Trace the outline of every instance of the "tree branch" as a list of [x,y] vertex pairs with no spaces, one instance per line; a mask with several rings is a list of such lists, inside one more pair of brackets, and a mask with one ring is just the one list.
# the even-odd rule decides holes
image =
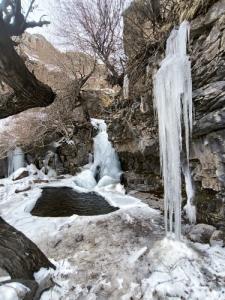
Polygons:
[[35,76],[29,71],[25,65],[23,60],[17,53],[14,48],[13,43],[7,34],[5,27],[4,21],[0,17],[0,80],[4,82],[13,89],[14,93],[3,96],[1,96],[0,101],[0,119],[23,111],[30,108],[37,107],[43,107],[47,106],[53,102],[55,98],[55,94],[53,92],[51,88],[37,80]]
[[39,27],[43,27],[45,25],[49,25],[50,23],[49,21],[45,21],[39,20],[38,22],[34,21],[28,22],[25,23],[25,29],[30,28]]

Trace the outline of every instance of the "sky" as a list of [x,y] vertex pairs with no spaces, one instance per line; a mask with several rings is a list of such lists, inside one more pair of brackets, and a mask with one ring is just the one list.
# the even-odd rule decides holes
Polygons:
[[[47,26],[40,28],[37,27],[33,29],[31,29],[27,30],[31,33],[38,33],[44,35],[51,42],[55,44],[56,44],[56,34],[54,28],[55,28],[54,23],[54,15],[56,7],[57,1],[58,0],[36,0],[35,3],[36,7],[33,13],[30,14],[28,19],[31,20],[39,21],[40,17],[44,15],[46,15],[43,19],[51,22],[51,24]],[[22,5],[26,13],[30,3],[30,0],[22,0]]]
[[[55,46],[61,49],[61,50],[65,50],[63,46],[62,45],[62,40],[60,46],[60,39],[57,35],[55,30],[56,26],[55,24],[56,16],[54,19],[54,16],[58,15],[57,10],[57,3],[61,2],[59,1],[61,0],[36,0],[35,3],[36,7],[33,13],[30,13],[29,18],[27,19],[32,20],[39,21],[40,17],[44,15],[46,15],[43,20],[47,20],[51,22],[51,24],[47,26],[45,26],[41,28],[37,27],[33,29],[29,29],[28,32],[33,33],[38,33],[43,35]],[[32,0],[22,0],[22,6],[25,12],[26,12],[28,8],[31,1]],[[130,0],[124,0],[127,6],[132,1]],[[107,0],[110,1],[114,1],[112,0]]]

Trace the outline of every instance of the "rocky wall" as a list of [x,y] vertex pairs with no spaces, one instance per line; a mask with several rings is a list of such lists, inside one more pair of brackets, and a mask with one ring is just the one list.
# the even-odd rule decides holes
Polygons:
[[[158,9],[154,8],[154,0],[150,1],[152,10],[155,14],[155,19],[148,14],[143,14],[146,1],[138,0],[133,2],[124,14],[125,24],[124,35],[125,47],[128,57],[128,66],[127,70],[130,81],[130,95],[128,103],[124,108],[118,110],[111,119],[110,132],[111,138],[118,152],[128,180],[129,188],[144,191],[160,192],[160,170],[157,125],[154,114],[152,88],[152,79],[164,55],[165,43],[173,26],[179,25],[182,20],[187,19],[191,25],[191,35],[189,45],[189,52],[192,64],[194,114],[195,118],[193,133],[191,163],[193,176],[196,188],[196,202],[199,209],[198,219],[202,222],[218,224],[224,219],[224,200],[223,196],[225,183],[225,112],[224,108],[225,100],[225,0],[215,1],[168,1],[173,18],[165,14],[165,1],[160,1]],[[203,214],[203,206],[205,211],[215,216],[210,218]],[[128,41],[134,40],[133,44]],[[136,11],[141,7],[141,11]]]

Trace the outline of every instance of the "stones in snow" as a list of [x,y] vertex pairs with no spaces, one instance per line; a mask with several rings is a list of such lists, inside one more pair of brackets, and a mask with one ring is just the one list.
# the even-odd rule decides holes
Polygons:
[[198,224],[191,227],[189,232],[188,232],[187,236],[191,241],[201,243],[209,243],[211,238],[213,234],[216,230],[216,229],[214,226],[205,224]]

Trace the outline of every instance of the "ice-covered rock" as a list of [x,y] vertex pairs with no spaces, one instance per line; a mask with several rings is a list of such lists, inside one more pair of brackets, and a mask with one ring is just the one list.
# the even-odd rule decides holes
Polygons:
[[25,168],[20,168],[12,174],[12,180],[16,181],[19,180],[23,179],[24,178],[29,176],[29,171]]
[[118,182],[119,181],[109,176],[106,175],[102,177],[99,181],[97,185],[98,188],[99,186],[99,188],[114,184],[117,184]]
[[91,189],[95,187],[97,183],[95,179],[92,171],[88,169],[89,170],[85,170],[80,173],[74,178],[74,182],[77,186],[88,189]]
[[31,190],[31,186],[29,185],[24,185],[26,186],[22,186],[16,189],[15,192],[15,193],[19,193],[26,192],[30,190]]

